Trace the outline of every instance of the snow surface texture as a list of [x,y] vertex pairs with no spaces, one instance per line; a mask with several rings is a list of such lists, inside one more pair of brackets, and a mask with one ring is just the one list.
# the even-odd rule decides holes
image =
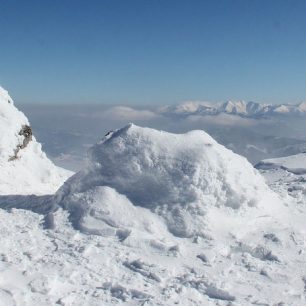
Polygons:
[[[91,148],[89,152],[89,165],[85,169],[69,179],[59,191],[56,198],[58,204],[72,212],[72,216],[77,225],[81,228],[89,228],[93,224],[97,224],[92,230],[97,232],[105,230],[105,224],[122,229],[135,227],[135,222],[143,216],[143,207],[153,213],[138,224],[144,231],[151,231],[150,227],[155,215],[160,216],[170,232],[174,235],[179,237],[206,236],[209,232],[206,220],[211,209],[244,210],[250,207],[266,207],[264,202],[269,194],[269,190],[260,174],[250,165],[246,159],[235,154],[219,144],[203,131],[194,131],[184,134],[172,134],[147,128],[142,128],[131,124],[121,129],[110,133],[100,142]],[[123,218],[121,213],[126,206],[127,210]],[[275,196],[270,191],[271,197]],[[156,225],[157,231],[160,225]]]
[[[305,305],[306,263],[305,216],[306,208],[287,193],[281,190],[282,199],[269,189],[260,174],[243,158],[224,148],[204,132],[194,131],[181,136],[130,125],[108,135],[90,150],[88,167],[71,177],[53,197],[24,197],[23,202],[29,202],[20,209],[0,210],[1,249],[0,254],[0,304],[5,305],[106,305],[240,305]],[[49,222],[55,224],[54,229],[43,229],[42,225],[47,213]],[[44,207],[39,214],[32,212],[35,202]],[[17,200],[13,198],[6,208],[12,208]]]
[[[30,124],[24,114],[16,109],[12,99],[4,89],[0,87],[0,131],[1,135],[0,140],[0,194],[43,194],[54,193],[72,173],[63,169],[56,167],[46,156],[42,151],[40,145],[31,134]],[[28,133],[26,138],[25,131]]]

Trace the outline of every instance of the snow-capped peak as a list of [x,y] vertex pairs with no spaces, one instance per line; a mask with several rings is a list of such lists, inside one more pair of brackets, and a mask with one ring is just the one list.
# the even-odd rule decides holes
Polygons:
[[292,104],[279,104],[281,105],[273,104],[264,104],[258,103],[251,101],[233,101],[229,100],[229,101],[222,103],[215,103],[196,101],[189,101],[173,106],[164,107],[159,110],[160,113],[171,116],[172,115],[188,116],[191,115],[217,115],[221,113],[224,113],[232,115],[238,115],[244,117],[249,117],[272,116],[273,114],[284,115],[297,114],[301,114],[306,113],[306,102],[294,105]]
[[306,102],[300,102],[302,103],[298,104],[298,110],[301,112],[306,112]]
[[221,107],[222,110],[224,110],[224,112],[238,114],[247,114],[246,105],[248,104],[244,101],[227,101],[229,102],[225,102]]
[[290,108],[288,106],[284,105],[278,105],[280,106],[276,106],[273,110],[273,112],[280,113],[288,113],[290,112]]

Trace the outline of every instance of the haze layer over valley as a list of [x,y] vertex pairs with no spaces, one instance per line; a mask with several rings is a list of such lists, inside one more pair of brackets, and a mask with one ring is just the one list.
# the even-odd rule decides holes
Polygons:
[[137,124],[176,133],[183,133],[193,129],[203,129],[211,135],[219,142],[235,152],[246,157],[251,163],[255,164],[265,158],[286,156],[306,151],[306,137],[304,131],[306,127],[306,120],[305,103],[300,103],[293,105],[264,105],[259,103],[238,101],[215,104],[206,102],[196,102],[190,101],[175,106],[157,107],[142,107],[118,106],[112,107],[93,105],[86,105],[73,106],[73,112],[71,106],[23,105],[22,108],[29,116],[38,138],[50,158],[57,164],[72,170],[79,170],[83,162],[88,148],[109,131],[132,122]]

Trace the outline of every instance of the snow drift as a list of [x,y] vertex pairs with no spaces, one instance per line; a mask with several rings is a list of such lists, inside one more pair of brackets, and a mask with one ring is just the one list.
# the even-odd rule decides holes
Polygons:
[[88,167],[71,177],[57,193],[55,202],[71,212],[73,221],[79,228],[96,232],[103,232],[116,229],[125,230],[137,227],[143,231],[152,231],[151,227],[159,229],[161,224],[165,224],[168,230],[174,235],[179,237],[202,236],[207,234],[209,218],[216,209],[233,212],[238,211],[245,211],[259,207],[265,209],[264,199],[275,196],[266,185],[263,178],[246,159],[225,148],[203,131],[194,131],[184,134],[172,134],[147,128],[143,128],[131,124],[108,134],[98,143],[90,149]]
[[0,180],[0,194],[43,194],[54,193],[72,173],[63,169],[56,167],[46,156],[41,149],[41,145],[36,141],[29,124],[28,120],[23,113],[17,110],[12,99],[9,95],[7,91],[0,87],[0,131],[1,135],[0,140],[0,169],[1,173]]

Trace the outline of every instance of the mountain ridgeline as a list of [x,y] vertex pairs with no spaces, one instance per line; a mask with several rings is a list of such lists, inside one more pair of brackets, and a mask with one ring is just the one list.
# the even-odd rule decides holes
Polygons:
[[189,101],[173,106],[167,106],[160,109],[160,112],[165,115],[181,115],[179,116],[197,115],[201,116],[206,115],[217,115],[223,113],[242,116],[243,117],[261,117],[277,115],[306,115],[306,102],[302,102],[298,104],[274,104],[263,104],[255,102],[249,101],[250,102],[242,101],[228,101],[224,103],[218,103],[214,104],[210,102],[194,101]]

